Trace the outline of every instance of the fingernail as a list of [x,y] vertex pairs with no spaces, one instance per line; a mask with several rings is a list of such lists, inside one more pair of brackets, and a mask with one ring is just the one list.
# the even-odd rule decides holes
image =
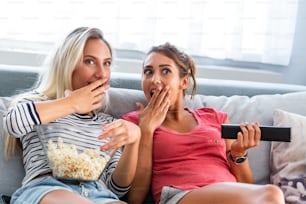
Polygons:
[[101,146],[100,149],[102,151],[107,151],[107,147],[103,146]]

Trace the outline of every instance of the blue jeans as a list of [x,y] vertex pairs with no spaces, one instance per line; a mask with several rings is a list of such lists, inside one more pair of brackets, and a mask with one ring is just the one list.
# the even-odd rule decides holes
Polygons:
[[97,204],[103,204],[111,202],[118,201],[119,199],[114,193],[107,189],[105,185],[99,182],[70,182],[60,181],[50,176],[46,176],[44,177],[35,179],[18,189],[12,196],[10,204],[36,204],[48,193],[55,190],[66,190],[83,196]]

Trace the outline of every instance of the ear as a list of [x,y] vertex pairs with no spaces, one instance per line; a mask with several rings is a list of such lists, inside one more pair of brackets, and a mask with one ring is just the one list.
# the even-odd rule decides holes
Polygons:
[[185,77],[181,79],[181,82],[180,87],[184,90],[188,89],[189,85],[189,75],[186,75]]

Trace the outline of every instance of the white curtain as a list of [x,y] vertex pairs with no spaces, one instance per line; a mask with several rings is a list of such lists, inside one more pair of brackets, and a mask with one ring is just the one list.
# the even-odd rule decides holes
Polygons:
[[8,0],[0,0],[0,39],[16,39],[30,41],[55,42],[72,29],[78,26],[93,26],[101,28],[114,48],[130,49],[146,51],[153,45],[170,42],[185,50],[190,54],[222,59],[228,59],[284,65],[288,65],[290,58],[295,29],[295,24],[298,4],[298,0],[166,0],[63,0],[59,1],[53,0],[28,0],[24,1]]

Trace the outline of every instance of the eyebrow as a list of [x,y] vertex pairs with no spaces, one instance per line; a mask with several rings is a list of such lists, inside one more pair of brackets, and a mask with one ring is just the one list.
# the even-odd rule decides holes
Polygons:
[[[85,55],[84,58],[87,57],[94,58],[96,61],[97,59],[98,58],[92,55]],[[110,57],[103,59],[103,61],[112,60],[112,58]]]
[[162,64],[160,65],[158,66],[160,67],[173,67],[169,64]]
[[[171,67],[171,65],[169,64],[161,64],[157,67],[163,68],[161,67]],[[146,65],[146,66],[143,67],[145,68],[150,68],[154,67],[150,65]]]

